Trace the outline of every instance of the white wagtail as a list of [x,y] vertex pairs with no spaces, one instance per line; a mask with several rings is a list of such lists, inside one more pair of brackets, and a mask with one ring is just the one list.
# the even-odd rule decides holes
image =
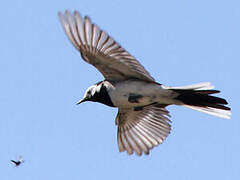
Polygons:
[[82,59],[96,67],[103,75],[105,80],[97,83],[89,87],[86,91],[82,100],[79,101],[78,104],[87,101],[99,102],[109,106],[118,108],[118,113],[116,119],[116,124],[118,127],[117,139],[120,152],[127,151],[129,155],[134,152],[140,156],[143,151],[146,155],[154,147],[162,143],[170,132],[171,126],[170,127],[169,113],[165,107],[173,104],[183,106],[206,113],[224,118],[230,118],[231,113],[230,108],[225,106],[227,104],[227,100],[211,95],[221,91],[211,89],[215,88],[209,82],[179,87],[169,87],[156,82],[140,63],[124,49],[111,37],[104,31],[99,28],[96,24],[93,24],[88,16],[82,17],[76,10],[72,15],[68,10],[63,14],[59,12],[59,18],[68,37],[77,50],[81,53]]

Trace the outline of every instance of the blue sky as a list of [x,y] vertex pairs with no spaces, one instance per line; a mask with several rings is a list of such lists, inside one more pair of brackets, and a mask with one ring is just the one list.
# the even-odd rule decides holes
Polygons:
[[[0,32],[0,80],[1,84],[0,103],[0,180],[33,180],[52,179],[64,180],[86,179],[90,180],[101,179],[170,179],[189,180],[212,179],[227,180],[240,178],[239,164],[240,160],[240,124],[239,105],[240,29],[240,0],[202,0],[196,1],[184,0],[160,1],[118,0],[108,1],[104,0],[32,1],[15,0],[1,2],[0,11],[1,27]],[[181,107],[172,106],[168,108],[172,117],[172,132],[163,144],[152,150],[149,156],[129,156],[125,153],[119,153],[116,138],[116,127],[114,123],[117,110],[97,103],[85,103],[79,106],[75,105],[89,86],[103,79],[100,73],[93,67],[84,62],[66,37],[56,14],[67,9],[80,11],[84,15],[89,15],[93,21],[112,36],[126,49],[139,60],[158,82],[172,86],[186,85],[194,83],[209,81],[218,89],[222,91],[221,96],[227,99],[232,109],[232,119],[228,120],[215,117]],[[25,163],[16,169],[10,162],[11,159],[15,159],[20,155],[24,157]]]

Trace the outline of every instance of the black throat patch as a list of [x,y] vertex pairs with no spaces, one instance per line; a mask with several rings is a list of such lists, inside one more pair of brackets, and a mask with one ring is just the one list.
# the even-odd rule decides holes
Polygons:
[[103,83],[99,92],[95,92],[95,94],[89,99],[88,99],[89,101],[98,102],[106,105],[111,107],[115,107],[108,93],[107,89],[104,85]]

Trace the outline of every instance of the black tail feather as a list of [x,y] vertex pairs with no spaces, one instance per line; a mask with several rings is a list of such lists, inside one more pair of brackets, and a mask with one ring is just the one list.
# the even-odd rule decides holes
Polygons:
[[225,110],[230,110],[230,108],[225,106],[224,105],[228,104],[226,100],[225,99],[214,96],[209,95],[211,94],[215,94],[221,92],[217,90],[187,90],[175,89],[171,89],[174,90],[176,93],[177,91],[180,95],[175,98],[175,99],[179,100],[185,104],[187,105],[203,107],[210,107]]

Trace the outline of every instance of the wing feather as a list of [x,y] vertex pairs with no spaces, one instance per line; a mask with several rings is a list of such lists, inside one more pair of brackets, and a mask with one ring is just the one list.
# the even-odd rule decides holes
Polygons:
[[[86,43],[84,33],[85,35],[84,30],[84,26],[82,16],[81,18],[80,14],[76,13],[74,13],[75,17],[75,23],[73,22],[71,22],[74,26],[72,26],[72,28],[77,29],[78,33],[78,36],[77,36],[80,42],[78,50],[80,50],[80,45],[83,45],[83,48]],[[73,16],[69,13],[67,13],[69,11],[66,11],[65,14],[66,17],[66,13],[70,16],[72,17]],[[69,23],[69,22],[65,22],[68,23]]]
[[70,26],[71,23],[67,23],[71,21],[71,19],[67,19],[68,15],[67,16],[67,11],[66,11],[64,16],[60,13],[58,14],[62,25],[63,25],[65,32],[67,35],[69,39],[76,49],[77,48],[79,51],[80,49],[79,50],[79,45],[78,43],[74,37],[72,30]]
[[75,47],[79,50],[81,54],[83,59],[97,68],[103,75],[106,79],[113,80],[124,80],[132,78],[140,79],[145,81],[154,82],[154,79],[150,75],[139,62],[124,49],[111,37],[104,31],[100,29],[97,25],[93,24],[88,16],[83,17],[76,11],[72,15],[69,11],[65,11],[65,14],[59,13],[59,17],[65,31],[69,39]]
[[164,106],[157,104],[158,105],[153,105],[145,107],[142,111],[135,111],[132,109],[119,109],[119,111],[116,119],[116,123],[118,126],[118,141],[119,151],[121,152],[126,150],[130,155],[134,152],[141,157],[142,153],[149,154],[149,151],[154,147],[162,143],[169,134],[171,129],[170,123],[171,121],[166,117],[169,116],[168,112]]

